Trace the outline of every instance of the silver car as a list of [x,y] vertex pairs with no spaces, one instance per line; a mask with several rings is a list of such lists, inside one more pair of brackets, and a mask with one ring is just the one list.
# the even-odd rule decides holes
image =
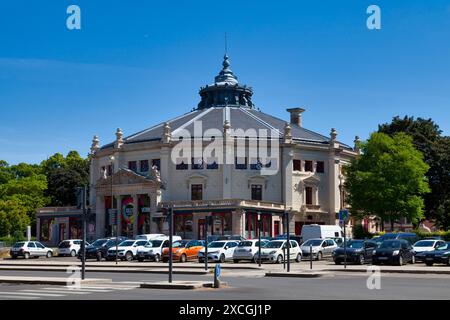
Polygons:
[[21,242],[16,242],[10,251],[10,256],[14,259],[21,257],[28,259],[32,257],[34,258],[38,258],[42,256],[44,257],[51,258],[53,255],[53,250],[44,246],[44,245],[39,242],[35,241],[25,241]]
[[318,238],[314,239],[310,239],[303,243],[301,246],[302,253],[304,257],[309,257],[311,252],[315,260],[322,260],[323,257],[331,257],[334,251],[338,246],[333,239],[323,239]]

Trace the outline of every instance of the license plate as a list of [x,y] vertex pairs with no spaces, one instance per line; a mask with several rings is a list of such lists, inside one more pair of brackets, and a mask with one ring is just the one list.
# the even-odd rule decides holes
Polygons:
[[389,258],[385,257],[380,257],[377,259],[382,260],[386,260]]
[[430,261],[434,259],[432,257],[428,257],[427,256],[426,260]]

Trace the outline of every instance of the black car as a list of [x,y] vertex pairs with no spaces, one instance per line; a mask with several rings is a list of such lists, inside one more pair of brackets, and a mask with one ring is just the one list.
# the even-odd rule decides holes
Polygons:
[[[116,238],[109,238],[99,239],[94,242],[90,245],[86,247],[86,259],[97,259],[95,260],[100,261],[105,258],[106,258],[108,249],[112,248],[112,247],[116,246],[116,242],[118,244],[128,239],[125,237],[120,237]],[[82,259],[82,253],[80,249],[80,251],[77,258]]]
[[350,263],[356,263],[361,265],[372,260],[373,251],[378,247],[377,243],[371,241],[365,240],[360,240],[354,239],[346,242],[346,249],[340,247],[334,250],[333,255],[333,259],[335,264],[339,265],[344,262],[346,254],[346,261]]
[[[300,246],[303,243],[302,238],[303,237],[294,234],[290,234],[290,240],[295,240]],[[287,238],[287,234],[282,234],[284,235],[280,235],[274,238],[274,240],[286,240]]]
[[387,233],[383,235],[380,236],[378,240],[377,238],[377,242],[381,242],[387,240],[396,240],[394,239],[401,240],[405,240],[409,242],[412,245],[418,241],[419,240],[418,236],[414,233],[409,233],[402,232],[398,233]]
[[431,266],[435,263],[445,264],[449,266],[450,266],[450,242],[446,242],[446,243],[438,247],[433,251],[425,253],[424,260],[427,266]]
[[413,264],[415,261],[415,253],[412,246],[410,242],[402,239],[397,239],[393,240],[384,240],[380,245],[374,252],[372,258],[372,263],[376,265],[381,263],[402,265],[409,262]]

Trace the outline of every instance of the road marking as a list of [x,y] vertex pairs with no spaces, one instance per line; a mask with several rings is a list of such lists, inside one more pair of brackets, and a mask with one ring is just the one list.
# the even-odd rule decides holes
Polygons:
[[78,287],[64,287],[61,289],[67,290],[67,292],[68,292],[72,291],[70,290],[77,291],[93,292],[100,293],[107,293],[112,291],[113,290],[103,289],[94,289],[82,287],[76,288]]
[[0,300],[12,300],[23,299],[27,300],[40,299],[40,297],[34,296],[17,296],[13,294],[7,296],[5,295],[0,295]]
[[[0,295],[7,295],[11,294],[12,295],[34,296],[38,295],[36,293],[32,294],[34,293],[18,292],[12,292],[14,293],[8,292],[0,292]],[[39,294],[39,296],[54,297],[63,297],[63,295],[57,294],[46,294],[42,293],[44,294]]]
[[42,289],[40,290],[20,290],[23,292],[28,292],[41,293],[46,292],[44,293],[59,294],[68,294],[83,295],[90,294],[90,292],[69,291],[65,290],[50,290]]

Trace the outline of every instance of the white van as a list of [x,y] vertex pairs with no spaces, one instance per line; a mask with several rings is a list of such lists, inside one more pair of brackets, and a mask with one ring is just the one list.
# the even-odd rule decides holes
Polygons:
[[343,232],[341,227],[337,225],[321,225],[314,224],[310,225],[303,225],[301,236],[302,236],[302,241],[305,242],[310,239],[328,239],[326,238],[336,239],[343,238],[344,236]]

